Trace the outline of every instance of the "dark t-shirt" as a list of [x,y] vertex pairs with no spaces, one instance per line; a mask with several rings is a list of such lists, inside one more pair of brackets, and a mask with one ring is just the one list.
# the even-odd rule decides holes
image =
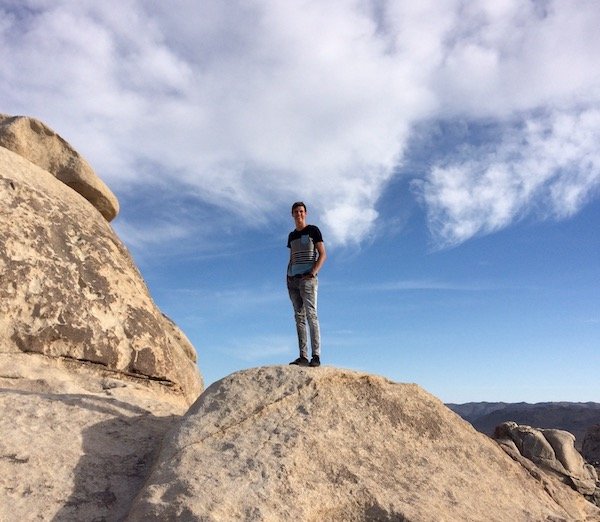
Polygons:
[[316,249],[316,244],[323,241],[322,235],[318,227],[314,225],[308,225],[300,231],[295,230],[290,233],[288,237],[287,247],[291,249],[291,254],[290,263],[288,267],[288,275],[292,276],[306,274],[311,270],[318,257],[318,252]]

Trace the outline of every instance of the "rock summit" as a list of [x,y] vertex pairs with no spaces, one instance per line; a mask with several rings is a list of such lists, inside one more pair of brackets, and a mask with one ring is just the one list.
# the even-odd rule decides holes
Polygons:
[[235,373],[209,387],[165,440],[153,471],[130,511],[129,520],[275,521],[284,520],[320,521],[508,521],[600,520],[600,511],[582,497],[558,481],[541,482],[503,452],[501,448],[417,385],[395,383],[381,377],[325,367],[314,369],[278,366],[253,369]]

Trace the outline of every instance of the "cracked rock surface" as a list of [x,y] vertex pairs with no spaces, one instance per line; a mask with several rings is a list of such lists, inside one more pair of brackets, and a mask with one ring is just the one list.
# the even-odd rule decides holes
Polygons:
[[17,154],[0,147],[0,303],[0,357],[17,353],[35,353],[56,359],[66,359],[94,365],[101,369],[160,383],[188,404],[194,401],[202,389],[202,380],[196,365],[195,350],[181,331],[156,307],[141,276],[129,254],[108,223],[88,202],[49,173]]
[[134,503],[127,520],[277,521],[282,520],[323,521],[535,521],[600,520],[600,511],[581,496],[557,481],[543,485],[503,452],[495,442],[474,429],[435,398],[414,384],[397,384],[381,377],[327,367],[311,368],[276,366],[240,371],[210,386],[166,438],[150,477]]
[[[121,521],[147,476],[164,433],[201,393],[203,382],[195,363],[195,351],[183,333],[156,307],[141,276],[126,249],[103,216],[69,184],[27,158],[0,145],[0,521],[31,520],[47,521],[90,520]],[[56,158],[45,158],[53,169]]]

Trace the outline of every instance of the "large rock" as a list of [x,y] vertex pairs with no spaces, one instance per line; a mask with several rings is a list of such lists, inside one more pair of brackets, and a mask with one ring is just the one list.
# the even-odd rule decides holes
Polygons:
[[195,351],[182,332],[158,310],[128,252],[104,218],[76,193],[49,173],[17,154],[0,147],[0,312],[0,358],[15,354],[36,353],[52,358],[67,359],[130,377],[155,381],[186,404],[192,403],[202,390],[202,380],[195,363]]
[[20,116],[11,116],[0,114],[0,145],[22,156],[47,171],[86,199],[109,221],[115,218],[119,211],[119,204],[117,199],[107,186],[98,178],[86,160],[61,137],[42,122],[33,118]]
[[324,521],[533,521],[600,520],[600,511],[558,480],[536,477],[506,455],[495,442],[482,434],[416,385],[394,383],[379,377],[324,367],[314,369],[285,366],[253,369],[234,374],[210,386],[163,443],[161,453],[146,484],[133,505],[127,520],[244,521],[277,521],[281,520]]
[[198,396],[204,386],[195,362],[195,351],[183,333],[158,310],[127,251],[104,218],[89,203],[56,177],[19,155],[0,146],[0,342],[0,521],[122,520],[150,470],[164,433]]
[[494,437],[511,454],[516,450],[519,454],[533,462],[545,471],[552,473],[584,495],[593,495],[596,491],[597,474],[593,466],[587,464],[581,455],[574,447],[575,437],[570,433],[562,430],[550,429],[538,429],[508,421],[497,427],[494,433]]

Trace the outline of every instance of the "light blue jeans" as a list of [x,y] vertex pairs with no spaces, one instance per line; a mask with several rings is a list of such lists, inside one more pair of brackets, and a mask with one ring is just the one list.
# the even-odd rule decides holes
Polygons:
[[311,340],[312,356],[320,356],[320,328],[317,313],[317,299],[318,281],[317,277],[304,279],[288,277],[287,284],[289,294],[293,307],[298,339],[300,356],[308,358],[307,341],[307,321]]

